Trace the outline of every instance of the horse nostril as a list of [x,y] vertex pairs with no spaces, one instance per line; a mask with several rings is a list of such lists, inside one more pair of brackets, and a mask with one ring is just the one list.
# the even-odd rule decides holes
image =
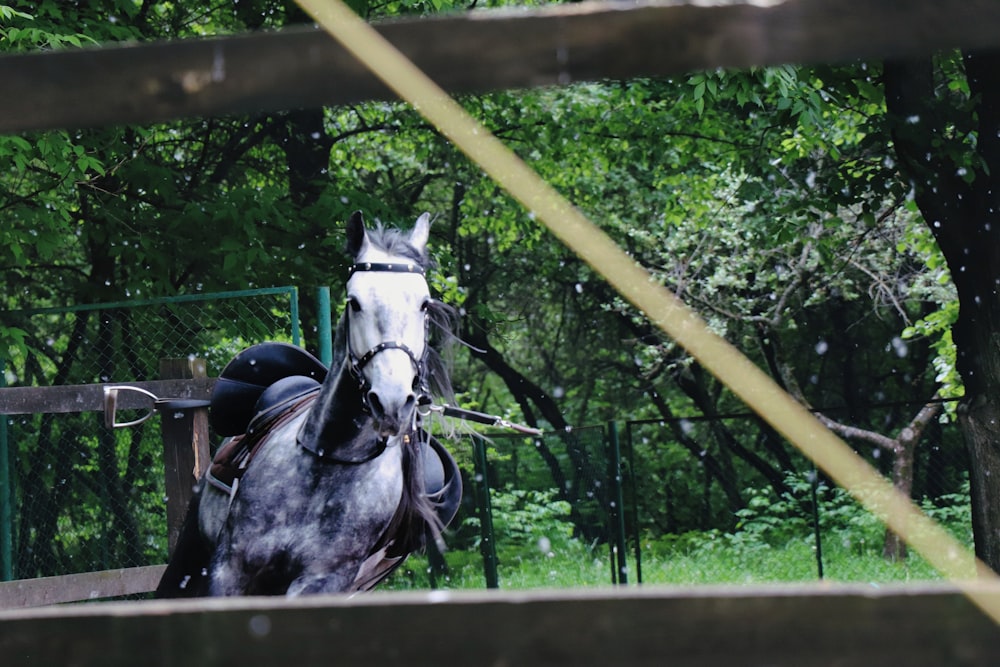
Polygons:
[[370,391],[368,395],[368,400],[371,411],[376,416],[384,414],[384,409],[378,396],[375,391]]

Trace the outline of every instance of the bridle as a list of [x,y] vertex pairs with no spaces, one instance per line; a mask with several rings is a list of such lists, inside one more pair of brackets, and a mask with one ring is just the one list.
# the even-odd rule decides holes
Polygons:
[[[352,348],[349,331],[351,307],[344,310],[348,321],[348,332],[346,337],[348,369],[353,379],[357,382],[362,398],[362,405],[366,413],[372,413],[369,396],[372,386],[362,371],[379,353],[392,349],[404,352],[409,358],[415,370],[413,388],[417,395],[417,404],[422,405],[431,402],[430,391],[426,377],[426,361],[429,350],[426,340],[429,328],[429,316],[425,313],[424,319],[424,336],[425,342],[423,354],[419,359],[411,348],[401,341],[382,341],[358,357]],[[353,264],[350,268],[347,281],[357,272],[382,272],[415,274],[425,277],[425,270],[420,266],[410,262],[376,263],[365,262]]]

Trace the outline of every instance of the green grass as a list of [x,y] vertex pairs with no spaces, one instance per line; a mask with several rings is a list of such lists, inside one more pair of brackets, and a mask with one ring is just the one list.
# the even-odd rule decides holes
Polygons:
[[[737,528],[730,532],[714,530],[673,535],[648,535],[641,540],[642,584],[694,585],[709,584],[739,585],[784,582],[814,582],[820,580],[811,520],[794,501],[751,492],[747,509],[737,512]],[[611,557],[606,544],[586,544],[573,537],[573,526],[568,521],[568,507],[552,501],[551,493],[515,491],[494,493],[494,523],[500,587],[507,589],[560,588],[611,585]],[[881,583],[941,580],[941,575],[917,554],[911,552],[903,561],[892,562],[882,558],[883,526],[842,491],[833,489],[825,491],[821,524],[824,581]],[[482,559],[477,550],[446,552],[447,573],[432,579],[425,556],[414,556],[382,586],[382,590],[479,589],[486,587]],[[971,549],[971,518],[967,491],[940,499],[936,505],[925,502],[923,509]],[[637,583],[637,568],[633,553],[628,553],[628,583]]]
[[[722,584],[739,585],[782,582],[814,582],[819,580],[815,550],[811,542],[797,540],[777,547],[764,544],[733,544],[732,537],[712,533],[697,542],[689,538],[668,545],[662,541],[645,543],[641,554],[642,584],[693,585]],[[569,541],[562,548],[543,554],[512,550],[501,556],[498,571],[500,587],[506,589],[560,588],[606,586],[612,583],[610,557],[605,544],[593,549],[576,541]],[[880,545],[860,549],[824,544],[824,580],[840,582],[880,583],[939,580],[942,576],[921,558],[912,554],[901,562],[889,562],[881,557]],[[445,555],[449,571],[432,584],[426,557],[414,556],[383,586],[383,590],[431,589],[483,589],[486,583],[479,553],[452,552]],[[629,555],[627,576],[629,584],[637,581],[635,558]]]

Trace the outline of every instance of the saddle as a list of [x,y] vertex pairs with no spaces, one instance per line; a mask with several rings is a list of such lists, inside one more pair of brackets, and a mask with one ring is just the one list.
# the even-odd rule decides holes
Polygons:
[[252,421],[268,410],[272,410],[295,394],[318,388],[328,373],[327,367],[309,352],[288,343],[268,342],[251,346],[237,354],[223,370],[214,387],[211,397],[209,422],[215,431],[222,436],[237,436],[248,432]]
[[207,478],[209,483],[227,493],[232,493],[233,485],[242,475],[264,441],[263,437],[269,430],[293,417],[310,402],[307,398],[315,396],[328,372],[325,365],[305,350],[287,343],[269,342],[252,346],[238,353],[223,370],[214,387],[210,400],[209,423],[216,432],[228,438],[214,456]]

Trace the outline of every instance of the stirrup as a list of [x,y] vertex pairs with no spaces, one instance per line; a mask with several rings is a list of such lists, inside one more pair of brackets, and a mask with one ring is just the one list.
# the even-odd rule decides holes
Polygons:
[[[180,410],[204,407],[208,407],[210,401],[197,399],[160,398],[151,392],[142,388],[128,385],[118,385],[116,386],[105,386],[103,390],[104,398],[103,402],[105,425],[109,428],[124,428],[138,425],[148,420],[158,410],[169,409]],[[116,416],[118,395],[119,391],[130,391],[139,393],[151,399],[151,405],[147,408],[147,412],[138,418],[130,421],[118,422]]]

